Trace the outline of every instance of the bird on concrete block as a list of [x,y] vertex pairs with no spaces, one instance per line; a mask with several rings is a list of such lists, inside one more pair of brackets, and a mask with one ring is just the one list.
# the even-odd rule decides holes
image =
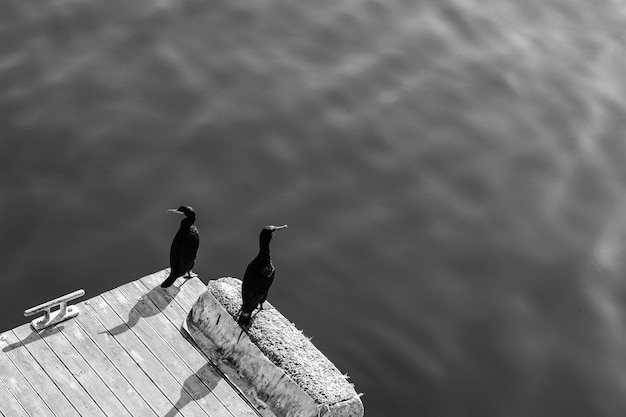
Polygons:
[[263,309],[263,304],[267,297],[269,289],[274,279],[275,273],[275,269],[272,263],[270,253],[270,242],[274,233],[282,229],[287,228],[287,225],[279,226],[270,226],[262,228],[259,238],[259,253],[248,265],[244,274],[242,285],[242,305],[238,320],[238,324],[243,327],[249,327],[252,313],[258,306],[259,310]]
[[193,225],[196,219],[196,214],[192,207],[188,206],[182,206],[177,209],[169,209],[168,212],[184,215],[185,217],[181,222],[180,226],[172,242],[170,252],[170,271],[169,276],[165,279],[161,285],[163,289],[171,286],[175,282],[177,278],[187,274],[187,278],[191,278],[190,272],[194,265],[199,246],[199,234],[197,228]]

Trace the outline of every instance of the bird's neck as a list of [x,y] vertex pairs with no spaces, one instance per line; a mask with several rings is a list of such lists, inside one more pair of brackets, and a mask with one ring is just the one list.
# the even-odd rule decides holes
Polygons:
[[191,227],[195,221],[195,218],[185,217],[181,222],[180,228],[182,229],[185,228],[187,229]]
[[265,257],[269,258],[270,256],[270,240],[267,240],[261,239],[259,243],[259,257]]

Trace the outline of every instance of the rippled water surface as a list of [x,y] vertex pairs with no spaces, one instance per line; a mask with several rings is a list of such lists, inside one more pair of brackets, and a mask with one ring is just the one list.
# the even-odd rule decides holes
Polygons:
[[167,266],[169,245],[180,220],[164,210],[188,203],[197,210],[202,249],[195,269],[205,281],[227,275],[240,276],[257,250],[257,232],[266,224],[289,224],[272,242],[277,275],[269,299],[350,377],[363,398],[367,416],[495,417],[622,416],[626,413],[626,298],[624,248],[626,225],[626,81],[626,7],[619,1],[546,0],[517,2],[512,0],[342,0],[338,1],[234,0],[9,0],[0,4],[0,258],[2,270],[1,329],[21,325],[23,309],[81,287],[93,295]]

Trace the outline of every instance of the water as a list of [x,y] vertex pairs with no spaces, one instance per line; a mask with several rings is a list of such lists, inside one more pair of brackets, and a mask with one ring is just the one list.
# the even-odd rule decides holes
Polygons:
[[169,244],[180,220],[164,210],[188,203],[198,211],[202,250],[195,269],[205,281],[227,275],[240,276],[257,250],[257,233],[266,224],[289,224],[272,242],[277,275],[269,300],[300,327],[357,386],[368,416],[623,416],[626,409],[626,321],[624,276],[626,116],[625,8],[619,1],[442,1],[370,0],[301,2],[221,0],[54,1],[12,0],[0,5],[0,199],[2,279],[0,329],[23,324],[23,309],[82,287],[91,296],[167,266]]

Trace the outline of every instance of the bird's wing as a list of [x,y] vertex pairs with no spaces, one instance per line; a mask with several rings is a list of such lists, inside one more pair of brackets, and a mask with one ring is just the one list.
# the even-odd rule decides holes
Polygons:
[[242,282],[242,312],[250,312],[254,309],[256,305],[254,302],[255,282],[252,271],[253,269],[254,260],[247,266]]
[[272,281],[275,274],[275,269],[272,263],[271,262],[263,268],[263,276],[265,279],[270,281],[270,286]]
[[178,231],[175,236],[172,242],[170,252],[170,264],[171,270],[170,274],[177,277],[182,275],[186,271],[182,271],[183,265],[181,262],[182,245],[182,241],[183,235]]
[[[259,264],[259,260],[256,257],[248,266],[245,271],[242,286],[242,311],[246,312],[250,312],[256,308],[266,294],[271,284],[271,279],[267,278],[273,278],[274,272],[273,266]],[[259,275],[259,269],[262,273]]]
[[273,282],[275,274],[275,268],[270,263],[270,268],[267,269],[268,274],[266,280],[265,278],[264,293],[263,291],[260,301],[259,299],[259,303],[263,303],[267,298],[268,292]]
[[199,235],[195,227],[192,227],[187,234],[185,234],[181,242],[181,249],[179,255],[178,255],[184,270],[183,273],[192,268],[196,258],[199,246]]
[[185,239],[183,244],[184,250],[191,257],[195,258],[197,254],[199,246],[199,233],[195,227],[190,230]]

